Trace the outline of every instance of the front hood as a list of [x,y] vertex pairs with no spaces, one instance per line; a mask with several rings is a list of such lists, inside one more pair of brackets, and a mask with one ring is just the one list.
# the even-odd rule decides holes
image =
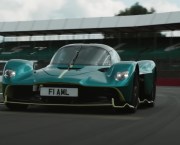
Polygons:
[[83,86],[93,86],[100,87],[104,86],[105,87],[124,86],[128,84],[128,79],[127,79],[120,81],[116,81],[114,77],[116,73],[116,70],[114,65],[110,67],[110,68],[106,66],[75,66],[71,67],[68,71],[67,67],[48,66],[45,68],[40,69],[35,71],[36,70],[26,72],[11,79],[4,79],[4,84],[23,85],[28,85],[54,83],[58,83],[75,84]]
[[90,73],[98,71],[99,67],[90,66],[86,67],[84,66],[78,67],[74,66],[76,67],[73,67],[68,70],[68,68],[66,67],[47,67],[42,70],[47,74],[47,75],[61,78],[71,76],[75,76],[85,74],[90,74]]
[[37,71],[36,76],[36,83],[64,83],[77,84],[87,86],[108,86],[113,83],[114,85],[114,81],[108,76],[107,71],[108,69],[109,71],[109,67],[99,66],[88,66],[78,67],[74,67],[68,70],[66,66],[66,68],[54,67],[51,66],[44,68],[39,71]]

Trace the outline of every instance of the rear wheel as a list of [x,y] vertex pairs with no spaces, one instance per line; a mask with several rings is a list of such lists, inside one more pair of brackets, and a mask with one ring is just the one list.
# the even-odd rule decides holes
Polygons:
[[11,103],[7,103],[5,104],[7,108],[13,111],[23,111],[27,109],[28,107],[28,105],[24,104],[17,104]]

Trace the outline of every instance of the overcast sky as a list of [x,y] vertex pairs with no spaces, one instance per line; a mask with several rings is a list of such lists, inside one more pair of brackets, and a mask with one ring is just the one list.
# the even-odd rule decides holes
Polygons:
[[14,21],[35,20],[56,19],[74,18],[93,17],[100,17],[113,16],[119,12],[119,11],[129,7],[135,3],[136,2],[138,2],[145,7],[149,9],[153,6],[158,13],[163,12],[180,11],[180,0],[0,0],[0,21]]

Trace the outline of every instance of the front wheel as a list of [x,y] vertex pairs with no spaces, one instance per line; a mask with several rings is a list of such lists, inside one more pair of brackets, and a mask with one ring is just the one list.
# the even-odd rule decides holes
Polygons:
[[153,85],[151,93],[148,97],[149,100],[153,102],[147,104],[148,107],[154,107],[155,103],[156,95],[156,81],[154,77],[153,84]]
[[129,107],[128,110],[130,112],[135,113],[138,107],[139,103],[139,75],[138,70],[137,68],[134,74],[134,77],[132,91],[132,95],[131,93],[132,97],[130,104],[132,107]]
[[13,111],[23,111],[27,109],[28,107],[28,105],[24,104],[17,104],[11,103],[7,103],[5,104],[7,108]]

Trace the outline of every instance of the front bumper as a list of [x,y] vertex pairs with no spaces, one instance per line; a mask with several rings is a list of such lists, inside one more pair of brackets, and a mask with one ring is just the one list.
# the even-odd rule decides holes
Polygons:
[[[22,104],[37,105],[58,106],[112,106],[116,108],[123,108],[129,106],[127,107],[133,108],[133,106],[127,103],[121,91],[121,88],[111,87],[90,87],[71,84],[36,84],[37,88],[37,90],[33,90],[33,86],[27,85],[10,85],[5,87],[3,95],[4,97],[4,103],[11,103]],[[46,87],[61,87],[68,88],[66,87],[73,88],[78,88],[79,92],[79,93],[78,97],[74,98],[74,97],[44,96],[40,96],[40,90],[39,92],[41,86]]]

